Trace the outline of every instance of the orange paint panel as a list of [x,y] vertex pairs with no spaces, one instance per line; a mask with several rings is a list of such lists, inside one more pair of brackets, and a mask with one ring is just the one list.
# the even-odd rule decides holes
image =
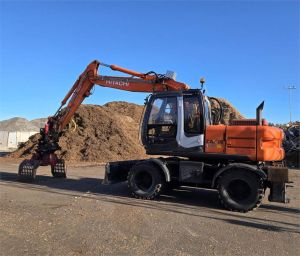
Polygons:
[[261,126],[233,125],[228,126],[222,125],[211,125],[207,127],[205,137],[205,152],[210,153],[224,153],[232,155],[238,155],[247,156],[250,160],[257,161],[281,161],[284,157],[284,151],[282,147],[283,133],[281,129],[265,125]]
[[256,156],[256,126],[228,126],[226,131],[226,152],[227,154],[240,155],[248,156],[251,160],[255,160]]
[[266,126],[258,126],[258,130],[257,132],[258,136],[257,145],[257,160],[260,161],[281,161],[284,157],[284,151],[282,147],[282,141],[284,136],[282,130],[278,128],[274,127]]
[[246,139],[256,139],[256,126],[228,126],[227,129],[226,137],[229,138]]
[[226,150],[226,154],[234,155],[247,156],[249,159],[254,160],[255,160],[256,156],[256,149],[254,148],[255,149],[241,148],[228,148],[227,146]]
[[205,136],[205,152],[210,153],[224,153],[225,151],[225,139],[224,141],[225,136],[225,132],[226,126],[224,125],[209,125],[211,126],[207,126]]
[[256,147],[256,139],[254,138],[228,138],[227,141],[227,147],[230,148],[250,148],[255,149]]

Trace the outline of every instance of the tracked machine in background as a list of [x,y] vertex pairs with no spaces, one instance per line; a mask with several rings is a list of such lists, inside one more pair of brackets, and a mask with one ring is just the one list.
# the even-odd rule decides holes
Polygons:
[[[111,162],[106,165],[105,184],[127,181],[132,194],[137,198],[148,199],[155,199],[164,189],[181,186],[204,187],[218,190],[220,200],[224,207],[230,210],[246,212],[259,206],[267,188],[270,188],[269,201],[287,202],[286,193],[286,185],[289,181],[288,176],[288,169],[283,166],[284,151],[282,147],[283,133],[281,129],[268,126],[267,121],[262,118],[263,102],[257,109],[256,119],[233,120],[229,125],[220,124],[222,113],[222,108],[217,99],[207,97],[202,89],[192,89],[186,84],[174,80],[174,73],[170,72],[164,75],[153,72],[141,73],[130,70],[114,65],[108,65],[94,60],[80,76],[63,100],[60,107],[53,117],[49,117],[47,124],[40,132],[40,138],[36,152],[30,160],[24,160],[19,167],[19,174],[21,178],[35,179],[37,168],[42,165],[50,165],[53,177],[66,177],[66,167],[64,161],[54,153],[61,148],[58,144],[59,138],[83,100],[91,94],[92,88],[96,85],[135,92],[147,92],[152,93],[146,98],[144,114],[141,125],[141,140],[148,155],[160,155],[161,157],[138,160]],[[130,77],[104,76],[98,74],[98,69],[100,65],[131,75]],[[210,103],[213,99],[220,106],[212,112]]]

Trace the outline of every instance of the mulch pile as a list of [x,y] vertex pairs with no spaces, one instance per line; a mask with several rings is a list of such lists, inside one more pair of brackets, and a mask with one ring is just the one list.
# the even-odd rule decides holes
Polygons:
[[[56,153],[68,161],[105,162],[132,159],[140,159],[146,157],[145,151],[139,140],[139,124],[143,110],[143,106],[125,102],[111,102],[102,106],[96,105],[81,105],[74,116],[77,127],[75,131],[71,129],[65,131],[61,137],[59,143],[62,149]],[[39,134],[30,137],[28,141],[24,143],[15,151],[11,153],[8,157],[19,158],[30,158],[36,148],[39,138]],[[226,109],[222,123],[228,123],[229,119],[242,117],[240,113],[229,103],[224,100],[220,100]]]
[[[226,100],[222,98],[218,98],[223,110],[223,117],[221,121],[220,122],[227,125],[229,124],[230,120],[235,119],[243,119],[245,118],[231,103]],[[218,107],[215,101],[211,101],[211,105],[212,109],[217,108],[219,108]]]

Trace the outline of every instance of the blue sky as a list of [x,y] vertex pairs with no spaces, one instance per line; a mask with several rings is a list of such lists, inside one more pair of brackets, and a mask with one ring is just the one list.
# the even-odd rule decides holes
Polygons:
[[[280,123],[289,122],[288,91],[284,88],[292,84],[298,88],[292,92],[292,120],[300,120],[299,101],[300,80],[299,25],[299,1],[60,1],[0,1],[1,44],[0,49],[0,83],[1,91],[0,120],[20,116],[30,119],[52,115],[59,106],[60,102],[79,75],[90,61],[97,59],[103,62],[118,65],[141,72],[155,71],[162,74],[167,70],[174,70],[177,74],[177,80],[187,83],[194,88],[199,87],[199,78],[204,76],[207,82],[206,86],[208,95],[226,98],[248,118],[255,117],[255,108],[261,101],[265,100],[264,116],[271,122]],[[94,93],[84,103],[101,104],[116,100],[122,100],[142,104],[146,94],[126,92],[97,86]],[[108,75],[122,75],[101,67],[98,73]]]

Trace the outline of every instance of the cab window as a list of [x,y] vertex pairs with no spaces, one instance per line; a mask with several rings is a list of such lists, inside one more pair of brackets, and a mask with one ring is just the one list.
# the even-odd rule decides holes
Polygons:
[[183,96],[184,110],[184,130],[186,134],[191,135],[202,134],[203,132],[203,115],[199,97],[198,95],[185,95],[187,96]]
[[158,140],[162,142],[167,140],[176,138],[177,128],[177,101],[176,97],[162,97],[160,98],[156,98],[153,102],[148,121],[147,130],[148,139]]
[[177,106],[176,97],[170,97],[166,98],[157,98],[154,100],[150,114],[149,120],[149,124],[176,124],[177,122]]

